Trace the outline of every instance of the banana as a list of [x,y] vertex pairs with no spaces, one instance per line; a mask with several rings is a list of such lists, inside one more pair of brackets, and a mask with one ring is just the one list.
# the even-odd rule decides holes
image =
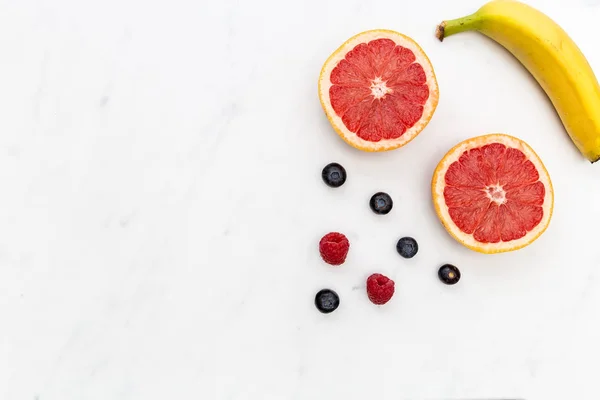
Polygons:
[[563,29],[547,16],[532,7],[514,0],[494,0],[486,4],[473,14],[462,18],[442,22],[437,28],[436,35],[441,42],[447,36],[466,31],[478,31],[502,45],[518,59],[536,79],[551,100],[567,132],[581,153],[592,162],[600,160],[600,85],[591,67],[579,48]]

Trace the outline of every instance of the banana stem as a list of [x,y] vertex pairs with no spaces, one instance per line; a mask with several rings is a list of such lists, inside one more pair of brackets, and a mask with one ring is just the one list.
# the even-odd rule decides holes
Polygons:
[[461,18],[452,20],[444,21],[437,27],[436,32],[436,36],[441,42],[446,37],[450,36],[454,34],[462,32],[476,29],[479,23],[480,19],[474,14]]

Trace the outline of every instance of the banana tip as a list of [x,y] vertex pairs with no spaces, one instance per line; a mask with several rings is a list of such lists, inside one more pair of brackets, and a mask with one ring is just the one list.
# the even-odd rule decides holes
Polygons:
[[447,23],[443,22],[437,26],[435,36],[436,34],[436,36],[440,42],[443,42],[445,34],[445,30],[446,24]]

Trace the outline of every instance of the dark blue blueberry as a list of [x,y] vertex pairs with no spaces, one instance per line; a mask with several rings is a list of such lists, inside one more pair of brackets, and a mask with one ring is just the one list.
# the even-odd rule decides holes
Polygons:
[[391,197],[386,193],[382,192],[378,192],[371,197],[370,202],[370,206],[373,211],[377,214],[383,215],[388,214],[391,210],[393,206],[393,202]]
[[342,186],[345,182],[347,177],[346,170],[340,164],[336,163],[331,163],[326,165],[322,171],[322,178],[325,183],[329,186],[335,188]]
[[417,254],[418,250],[418,243],[414,238],[410,237],[402,237],[397,243],[396,247],[397,251],[402,257],[407,258],[412,258]]
[[335,291],[328,289],[322,289],[316,294],[315,299],[315,305],[321,313],[330,313],[336,310],[340,303],[339,297]]
[[461,274],[458,268],[453,265],[449,264],[444,264],[438,271],[438,276],[440,280],[444,283],[448,285],[452,285],[456,284],[460,280]]

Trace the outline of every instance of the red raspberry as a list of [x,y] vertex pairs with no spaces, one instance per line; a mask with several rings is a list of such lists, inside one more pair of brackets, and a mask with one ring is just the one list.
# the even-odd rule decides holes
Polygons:
[[321,256],[326,263],[333,265],[340,265],[344,263],[349,250],[349,242],[345,235],[337,232],[331,232],[326,235],[320,240],[319,249]]
[[388,302],[392,297],[395,291],[395,285],[394,281],[383,275],[379,274],[373,274],[367,278],[367,293],[369,298],[371,302],[377,305],[382,305]]

